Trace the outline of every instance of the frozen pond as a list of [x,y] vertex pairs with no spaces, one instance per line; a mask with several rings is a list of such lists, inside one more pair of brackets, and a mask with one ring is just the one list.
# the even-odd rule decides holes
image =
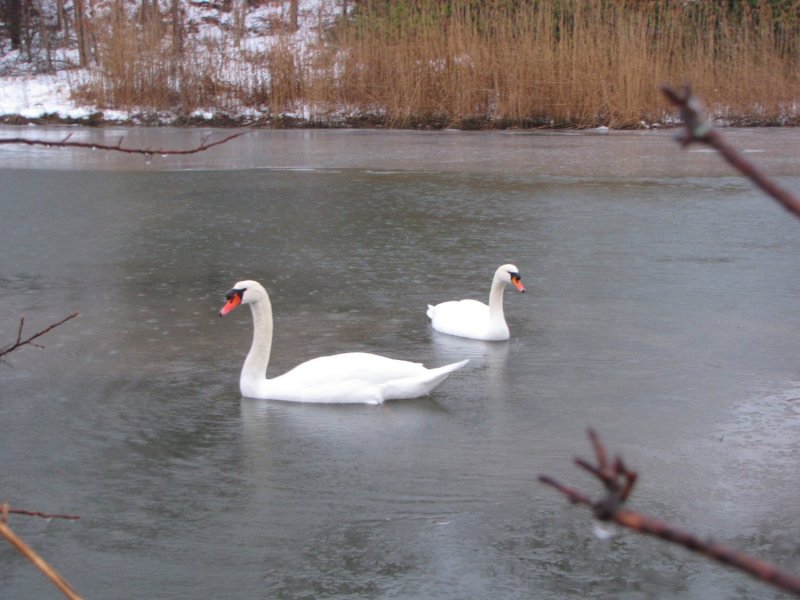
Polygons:
[[[681,151],[668,132],[553,134],[484,132],[257,131],[202,154],[152,159],[96,151],[0,146],[0,347],[13,342],[21,314],[30,333],[78,310],[80,317],[43,337],[44,349],[20,349],[0,369],[0,455],[3,498],[13,507],[81,515],[76,523],[11,516],[10,524],[87,598],[411,598],[679,599],[783,598],[769,587],[675,547],[626,532],[604,541],[594,536],[590,516],[535,480],[543,472],[597,495],[600,487],[570,463],[574,455],[591,455],[584,429],[592,425],[641,477],[630,507],[800,572],[800,223],[702,147]],[[276,324],[270,376],[315,356],[354,349],[421,361],[432,367],[469,357],[471,362],[426,398],[374,406],[322,406],[242,399],[237,379],[253,330],[248,310],[216,316],[232,283],[246,278],[260,280],[271,293]],[[512,340],[492,343],[455,338],[431,331],[425,305],[465,297],[486,300],[493,271],[505,261],[519,266],[528,293],[506,292],[505,307]],[[115,144],[122,134],[130,146],[185,148],[226,130],[1,128],[0,133]],[[800,191],[800,130],[728,131],[731,141],[786,185]],[[59,598],[58,592],[6,543],[0,543],[0,597]]]

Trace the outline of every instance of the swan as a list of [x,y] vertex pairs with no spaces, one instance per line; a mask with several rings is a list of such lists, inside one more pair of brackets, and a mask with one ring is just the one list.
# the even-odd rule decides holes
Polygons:
[[225,316],[241,304],[250,304],[254,327],[252,344],[243,365],[240,376],[240,392],[245,397],[299,402],[380,404],[387,400],[415,398],[429,393],[448,377],[450,373],[464,366],[468,359],[430,370],[419,363],[393,359],[373,354],[357,352],[318,357],[298,365],[283,375],[269,379],[266,375],[271,349],[273,329],[272,308],[268,293],[257,281],[245,280],[236,283],[226,295],[226,302],[219,312],[220,316]]
[[436,305],[428,305],[427,314],[435,330],[451,335],[482,340],[497,341],[509,339],[510,333],[504,317],[503,300],[505,285],[511,283],[521,292],[525,292],[518,269],[514,264],[506,264],[499,267],[494,274],[489,297],[489,305],[470,299],[444,302]]

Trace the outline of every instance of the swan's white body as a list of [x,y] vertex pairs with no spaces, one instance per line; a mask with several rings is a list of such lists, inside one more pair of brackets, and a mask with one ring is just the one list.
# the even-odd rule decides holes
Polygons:
[[241,281],[227,295],[228,303],[219,311],[222,317],[240,304],[250,304],[254,328],[252,344],[244,363],[240,377],[240,391],[244,397],[301,402],[332,403],[358,403],[379,404],[392,399],[406,399],[427,395],[451,373],[466,364],[467,360],[428,370],[421,364],[361,352],[347,353],[320,357],[304,362],[283,375],[268,380],[266,373],[271,349],[273,325],[271,304],[266,290],[256,281]]
[[494,275],[490,292],[488,305],[472,299],[445,302],[435,305],[428,305],[427,315],[431,320],[433,328],[440,332],[456,336],[483,340],[498,341],[510,339],[510,332],[504,317],[503,302],[504,292],[506,284],[511,283],[521,292],[525,292],[517,267],[511,264],[506,264],[498,268]]

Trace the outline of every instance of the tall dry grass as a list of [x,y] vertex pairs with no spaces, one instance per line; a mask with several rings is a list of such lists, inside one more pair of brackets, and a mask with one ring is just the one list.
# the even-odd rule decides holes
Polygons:
[[400,125],[419,121],[457,123],[473,121],[515,124],[591,125],[630,126],[662,119],[667,109],[657,92],[660,82],[691,82],[701,96],[731,116],[743,118],[749,115],[763,121],[779,121],[800,93],[800,71],[797,67],[799,30],[791,12],[777,14],[766,1],[754,9],[728,10],[721,3],[662,1],[639,2],[566,0],[462,2],[444,3],[424,0],[413,3],[416,12],[405,3],[368,2],[362,5],[364,16],[341,33],[342,58],[341,95],[361,110],[382,107],[393,124]]
[[86,98],[107,106],[155,110],[238,109],[249,106],[274,116],[303,110],[311,120],[327,121],[345,115],[360,115],[391,126],[594,126],[631,127],[663,120],[670,111],[657,91],[661,82],[690,82],[709,107],[721,115],[740,122],[779,123],[798,116],[796,101],[800,95],[800,25],[795,9],[772,0],[736,3],[672,0],[362,0],[353,14],[325,32],[313,52],[301,53],[286,39],[265,51],[238,49],[223,36],[213,41],[173,40],[175,28],[166,26],[162,14],[143,21],[111,12],[100,36],[100,72],[82,91]]

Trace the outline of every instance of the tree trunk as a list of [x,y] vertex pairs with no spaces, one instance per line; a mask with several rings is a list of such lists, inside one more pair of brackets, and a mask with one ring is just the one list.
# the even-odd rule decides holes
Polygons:
[[35,10],[38,14],[37,24],[41,47],[45,50],[45,70],[48,72],[52,72],[53,68],[52,57],[52,42],[50,29],[47,26],[45,14],[41,0],[34,0],[33,2]]
[[238,49],[242,38],[244,34],[247,7],[246,0],[235,0],[233,4],[233,39],[234,47]]
[[58,31],[62,32],[63,38],[65,45],[68,45],[69,41],[69,35],[70,31],[69,26],[69,21],[66,15],[66,12],[64,4],[64,0],[57,0],[56,4],[57,18],[57,27]]
[[22,0],[7,0],[5,4],[6,6],[6,18],[8,25],[9,33],[12,49],[19,50],[21,46],[22,22]]
[[182,57],[184,48],[184,33],[183,12],[180,8],[180,0],[171,0],[170,9],[170,17],[172,24],[173,49],[176,57]]
[[290,0],[289,21],[289,29],[291,32],[295,32],[299,29],[298,18],[298,8],[299,0]]
[[75,16],[75,29],[77,38],[79,53],[79,60],[81,68],[89,66],[89,45],[87,19],[85,12],[84,0],[73,0]]

